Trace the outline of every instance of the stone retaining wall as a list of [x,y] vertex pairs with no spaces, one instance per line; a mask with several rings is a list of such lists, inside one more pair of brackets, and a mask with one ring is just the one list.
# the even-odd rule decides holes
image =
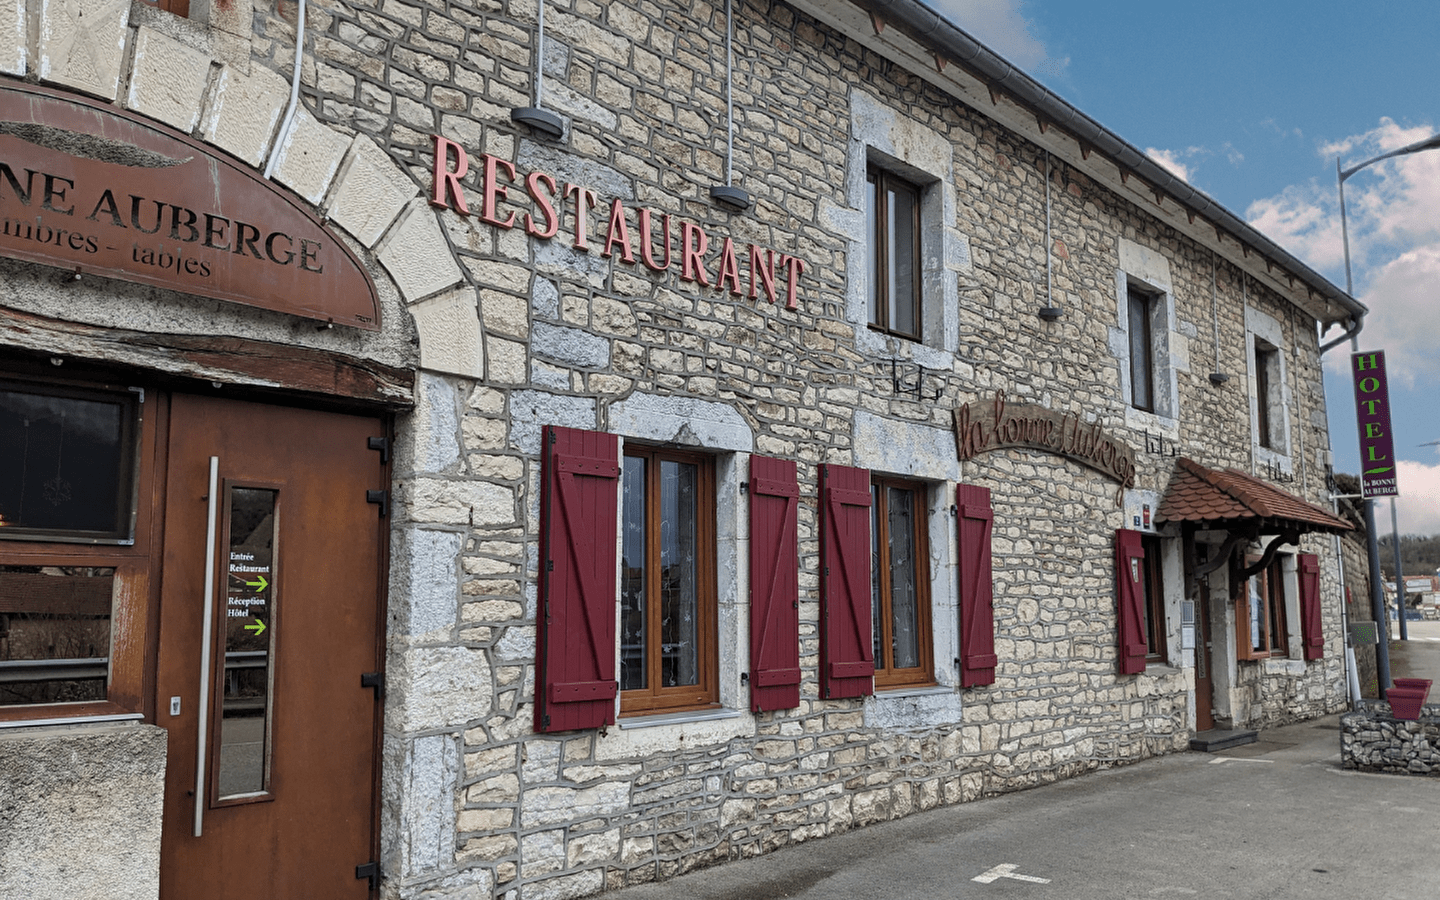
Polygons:
[[1340,721],[1342,760],[1343,768],[1362,771],[1440,777],[1440,705],[1428,705],[1422,708],[1420,718],[1415,721],[1397,720],[1392,715],[1389,705],[1381,700],[1363,703],[1361,710],[1343,716]]

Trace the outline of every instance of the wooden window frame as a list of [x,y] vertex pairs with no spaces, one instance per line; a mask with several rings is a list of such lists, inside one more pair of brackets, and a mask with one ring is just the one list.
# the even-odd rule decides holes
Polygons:
[[[716,470],[714,456],[695,452],[627,445],[624,450],[624,458],[646,459],[645,535],[646,631],[645,659],[648,688],[621,690],[620,715],[624,717],[706,709],[719,707],[717,558],[715,534],[716,498]],[[660,464],[663,460],[697,465],[696,529],[697,559],[697,665],[699,676],[697,685],[666,687],[660,685],[661,645],[653,637],[661,634],[661,604],[649,594],[660,582],[660,546],[661,515]],[[624,478],[622,473],[620,487],[622,520],[624,515]],[[616,639],[622,639],[622,628]]]
[[1160,536],[1146,534],[1141,539],[1144,556],[1145,616],[1143,623],[1146,629],[1147,663],[1165,663],[1168,658],[1168,641],[1163,574],[1162,543]]
[[[1265,569],[1248,579],[1236,579],[1235,615],[1236,620],[1237,659],[1252,660],[1289,657],[1288,613],[1286,600],[1284,555],[1277,555]],[[1251,640],[1250,621],[1250,592],[1252,584],[1256,587],[1261,605],[1260,618],[1260,647]],[[1245,557],[1245,566],[1252,565],[1259,560],[1258,556]]]
[[[867,298],[869,325],[871,329],[918,342],[923,340],[923,283],[921,243],[921,207],[923,192],[920,186],[884,168],[874,165],[867,167],[867,220],[874,227],[867,236],[872,261]],[[912,333],[899,330],[890,320],[890,311],[889,279],[894,263],[889,254],[890,223],[887,204],[880,201],[888,190],[902,191],[913,196],[912,247],[913,290],[911,300],[916,331]]]
[[183,18],[188,18],[191,4],[191,0],[144,0],[144,2],[159,9]]
[[[1127,287],[1126,323],[1129,346],[1130,392],[1129,402],[1132,407],[1147,412],[1155,412],[1158,383],[1154,362],[1153,320],[1157,296],[1133,287]],[[1135,320],[1133,309],[1138,302],[1142,312],[1139,318],[1142,333],[1138,345],[1142,351],[1140,360],[1136,359],[1135,349],[1137,345],[1136,336],[1132,333]],[[1137,374],[1143,374],[1148,391],[1148,402],[1143,402],[1139,395]]]
[[1257,339],[1254,343],[1254,364],[1256,391],[1256,429],[1258,446],[1273,451],[1277,449],[1274,436],[1275,412],[1270,401],[1270,393],[1273,385],[1272,378],[1278,374],[1279,362],[1279,349]]
[[[156,560],[151,560],[154,541],[156,471],[164,466],[156,436],[166,431],[169,407],[153,394],[137,394],[136,448],[130,459],[136,470],[133,492],[133,537],[123,542],[79,543],[65,539],[46,540],[46,536],[0,541],[0,565],[23,566],[115,568],[110,619],[110,648],[105,699],[57,703],[0,705],[0,722],[37,722],[119,716],[151,718],[152,714],[153,674],[150,652],[158,613]],[[46,388],[57,388],[69,395],[82,396],[87,388],[114,393],[118,386],[97,381],[64,381],[43,377],[7,377],[7,381],[29,381]]]
[[[881,633],[877,637],[880,650],[875,659],[875,689],[882,690],[932,685],[936,683],[934,676],[930,573],[928,569],[929,551],[928,529],[929,507],[929,486],[922,482],[876,476],[872,480],[872,523],[878,555],[874,565],[874,583],[879,588]],[[896,669],[893,664],[893,635],[892,590],[890,579],[884,576],[891,572],[888,503],[888,489],[908,490],[914,495],[914,540],[916,624],[919,666]]]

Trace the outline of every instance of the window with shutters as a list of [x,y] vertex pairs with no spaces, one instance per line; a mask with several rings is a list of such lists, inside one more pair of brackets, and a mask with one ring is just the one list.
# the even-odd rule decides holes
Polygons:
[[[1293,565],[1291,555],[1279,554],[1266,568],[1240,584],[1240,595],[1237,599],[1237,625],[1243,631],[1238,642],[1242,659],[1261,659],[1288,656],[1288,599],[1291,591],[1288,587],[1288,571]],[[1258,556],[1247,557],[1247,566],[1259,561]]]
[[713,458],[702,454],[662,449],[642,449],[626,446],[621,475],[620,682],[622,716],[701,708],[719,704],[716,648],[715,475]]
[[876,689],[934,683],[933,673],[926,512],[927,488],[921,483],[877,477],[871,483],[871,620]]
[[[1123,529],[1116,533],[1117,632],[1120,674],[1138,674],[1153,664],[1166,664],[1169,658],[1169,625],[1175,612],[1170,609],[1166,588],[1167,549],[1168,545],[1172,578],[1179,577],[1176,542],[1156,535]],[[1170,598],[1179,593],[1172,583]]]

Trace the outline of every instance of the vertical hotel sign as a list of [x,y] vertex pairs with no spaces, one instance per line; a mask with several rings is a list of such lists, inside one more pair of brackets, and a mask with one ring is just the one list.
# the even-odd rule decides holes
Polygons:
[[1394,496],[1399,494],[1384,355],[1384,351],[1354,352],[1351,357],[1360,447],[1362,495],[1366,498]]

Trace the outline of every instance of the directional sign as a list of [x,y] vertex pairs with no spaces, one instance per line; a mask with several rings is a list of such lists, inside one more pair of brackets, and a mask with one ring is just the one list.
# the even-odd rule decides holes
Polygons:
[[253,631],[257,637],[264,633],[266,629],[264,621],[257,618],[254,620],[254,624],[248,624],[244,626],[244,630]]

